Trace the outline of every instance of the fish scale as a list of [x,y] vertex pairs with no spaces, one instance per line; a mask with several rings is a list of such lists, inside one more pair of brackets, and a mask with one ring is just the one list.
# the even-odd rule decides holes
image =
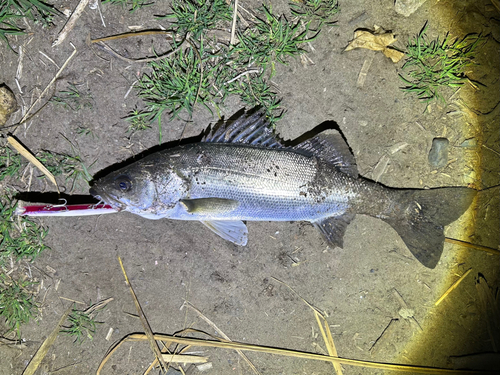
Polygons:
[[[312,185],[318,172],[318,163],[315,157],[305,156],[293,151],[289,152],[277,149],[269,149],[240,145],[230,147],[226,144],[214,144],[206,143],[181,149],[182,156],[179,161],[181,174],[189,181],[190,186],[188,199],[213,197],[237,200],[241,204],[234,211],[211,217],[219,219],[265,221],[293,221],[317,219],[329,216],[337,216],[346,210],[347,195],[336,193],[334,187],[322,187],[331,193],[323,198],[308,191],[308,187]],[[201,220],[199,216],[180,211],[178,217],[169,216],[173,218],[188,220]],[[193,167],[200,155],[206,155],[210,162],[209,166]],[[347,178],[330,166],[320,173],[339,174],[338,179]]]

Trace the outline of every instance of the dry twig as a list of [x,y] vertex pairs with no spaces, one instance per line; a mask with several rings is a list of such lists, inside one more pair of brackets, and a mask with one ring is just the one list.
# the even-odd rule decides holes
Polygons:
[[[475,375],[496,374],[496,372],[465,370],[460,370],[418,366],[384,363],[351,359],[287,349],[234,342],[228,342],[212,336],[204,332],[190,329],[180,332],[185,333],[192,332],[204,334],[212,339],[209,340],[191,337],[183,337],[175,335],[159,334],[154,334],[153,339],[185,345],[204,347],[221,348],[248,351],[271,354],[304,359],[325,361],[354,366],[412,373],[433,374],[440,375],[444,374],[465,375]],[[112,348],[108,352],[102,361],[97,371],[97,375],[100,375],[103,367],[110,357],[123,343],[131,341],[144,341],[148,340],[147,335],[135,333],[125,337]]]
[[49,178],[49,179],[55,186],[58,192],[60,192],[56,181],[53,175],[36,157],[21,144],[14,138],[8,135],[7,139],[9,143],[24,157],[35,166],[44,174]]
[[85,8],[88,4],[90,0],[81,0],[73,12],[70,18],[65,25],[54,42],[52,44],[52,48],[58,45],[64,41],[68,34],[74,27],[77,21],[83,12]]
[[146,332],[147,337],[151,348],[156,357],[160,364],[162,370],[166,372],[168,368],[163,358],[163,356],[156,342],[150,326],[142,310],[142,308],[130,283],[122,262],[121,258],[118,257],[119,262],[123,273],[125,278],[126,283],[129,288],[142,324]]
[[59,77],[70,61],[74,56],[77,52],[76,48],[73,46],[74,50],[72,53],[61,67],[56,74],[43,91],[38,98],[31,106],[25,114],[19,123],[20,124],[26,121],[29,115],[32,110],[38,103],[48,90]]
[[468,242],[463,241],[449,238],[446,237],[444,241],[452,244],[459,245],[464,247],[471,248],[487,252],[494,255],[500,255],[500,251],[492,248],[480,245],[472,244]]
[[472,268],[470,268],[457,280],[453,283],[439,299],[435,302],[435,306],[439,305],[455,288],[459,285],[472,270]]
[[[196,314],[208,324],[220,335],[226,340],[230,342],[233,341],[229,339],[229,338],[225,333],[220,330],[217,326],[190,303],[187,300],[182,307],[186,306],[193,310]],[[253,364],[243,352],[239,350],[237,350],[237,352],[247,363],[256,374],[261,374]]]
[[51,333],[42,344],[36,353],[31,360],[29,364],[24,371],[22,375],[33,375],[36,371],[49,350],[55,341],[58,335],[61,328],[72,310],[72,306],[70,306],[65,312],[60,319],[58,324]]

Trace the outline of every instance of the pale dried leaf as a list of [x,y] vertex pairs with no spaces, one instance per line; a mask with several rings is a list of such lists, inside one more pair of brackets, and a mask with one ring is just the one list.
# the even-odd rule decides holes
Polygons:
[[400,151],[408,146],[409,146],[409,144],[405,142],[400,142],[395,144],[388,149],[389,154],[393,155],[394,154]]
[[382,51],[388,46],[396,41],[393,33],[375,34],[369,31],[363,30],[357,30],[354,34],[354,38],[344,50],[347,51],[357,48],[364,48],[377,51]]
[[393,33],[387,32],[379,33],[366,30],[356,30],[354,34],[354,38],[345,49],[346,52],[358,48],[363,48],[376,51],[382,51],[386,57],[390,58],[395,63],[401,60],[405,53],[387,47],[397,40]]
[[387,48],[386,48],[382,51],[386,57],[390,58],[394,64],[398,62],[404,57],[404,53],[395,49],[389,47]]
[[386,171],[390,162],[390,159],[385,153],[379,160],[372,172],[372,178],[375,182],[379,181],[381,177]]

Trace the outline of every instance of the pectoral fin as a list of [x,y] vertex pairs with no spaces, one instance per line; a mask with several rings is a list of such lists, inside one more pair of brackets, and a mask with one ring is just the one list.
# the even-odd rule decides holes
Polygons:
[[186,210],[188,212],[192,214],[208,215],[215,214],[219,214],[231,212],[239,206],[239,202],[235,200],[230,199],[216,198],[201,198],[197,199],[184,199],[180,201],[180,202]]
[[241,221],[232,221],[214,220],[209,221],[202,221],[200,222],[206,226],[221,237],[234,243],[238,245],[245,246],[247,243],[248,235],[248,231],[246,225]]
[[322,233],[329,244],[334,247],[343,247],[343,239],[347,225],[351,222],[355,215],[351,213],[344,213],[343,215],[331,217],[316,221],[313,221],[312,224]]

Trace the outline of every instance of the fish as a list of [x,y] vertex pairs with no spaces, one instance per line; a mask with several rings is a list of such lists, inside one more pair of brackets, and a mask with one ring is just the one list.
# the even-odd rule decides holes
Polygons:
[[360,176],[352,153],[339,130],[329,129],[294,146],[287,145],[271,128],[263,110],[244,111],[233,119],[222,122],[219,127],[206,131],[200,142],[182,145],[155,152],[96,180],[90,190],[91,195],[118,211],[125,211],[150,219],[197,220],[221,237],[243,247],[248,239],[247,221],[308,221],[321,232],[328,245],[343,248],[343,239],[347,227],[357,214],[368,215],[385,221],[397,232],[416,259],[428,268],[435,268],[443,251],[445,226],[458,219],[470,205],[477,191],[466,187],[449,187],[429,189],[400,189],[388,187]]

